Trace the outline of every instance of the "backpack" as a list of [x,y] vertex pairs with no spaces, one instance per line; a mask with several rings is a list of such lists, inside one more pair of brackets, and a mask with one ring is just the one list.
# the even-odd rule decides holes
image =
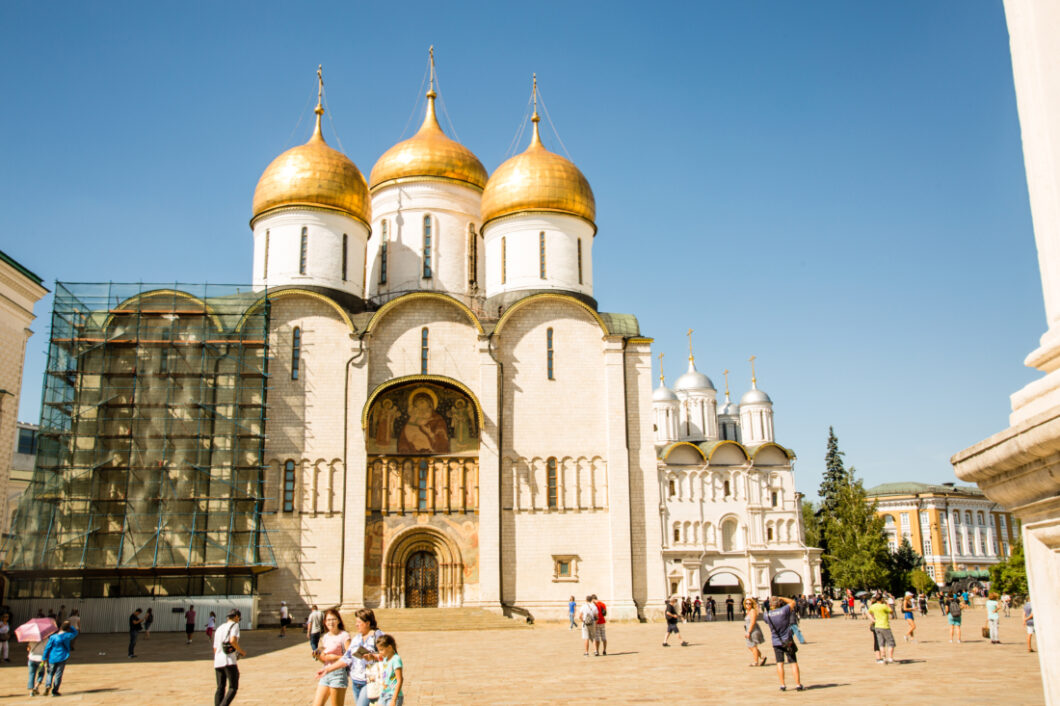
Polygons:
[[960,601],[959,599],[950,602],[949,607],[949,612],[951,616],[956,617],[960,617],[962,609]]
[[582,626],[591,626],[595,624],[597,620],[596,614],[593,610],[589,610],[582,613]]

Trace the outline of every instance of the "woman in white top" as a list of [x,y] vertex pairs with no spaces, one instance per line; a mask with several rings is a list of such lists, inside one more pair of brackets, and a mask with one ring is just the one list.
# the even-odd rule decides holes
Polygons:
[[9,653],[9,643],[12,633],[10,622],[10,614],[4,613],[0,618],[0,658],[5,662],[10,662]]
[[351,637],[345,630],[340,614],[336,609],[327,609],[324,614],[324,623],[325,631],[321,637],[315,656],[326,668],[337,663],[339,667],[332,670],[321,669],[319,673],[319,682],[312,706],[343,706],[346,693],[349,683],[349,673],[342,659],[351,642]]
[[228,620],[216,633],[214,637],[214,664],[217,687],[214,701],[217,706],[229,706],[234,699],[238,689],[239,673],[237,662],[238,656],[247,656],[239,644],[239,622],[241,618],[241,612],[233,608],[227,615]]
[[39,687],[43,681],[46,673],[46,669],[43,665],[43,653],[47,640],[42,640],[35,643],[31,643],[27,644],[29,677],[28,686],[32,696],[36,696],[40,694]]

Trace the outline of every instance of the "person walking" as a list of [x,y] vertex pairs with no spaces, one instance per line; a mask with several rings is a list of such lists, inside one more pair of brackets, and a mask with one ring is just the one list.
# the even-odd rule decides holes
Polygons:
[[70,644],[77,635],[77,631],[73,629],[68,620],[62,623],[59,632],[52,635],[48,640],[42,654],[42,662],[46,665],[47,673],[47,679],[45,683],[44,695],[60,696],[60,687],[63,677],[66,664],[70,656]]
[[205,631],[206,636],[212,645],[212,641],[216,628],[216,616],[215,612],[211,611],[207,620]]
[[726,608],[727,621],[734,621],[734,601],[731,595],[728,595],[725,602]]
[[764,636],[758,623],[760,613],[756,603],[751,597],[744,597],[745,615],[744,623],[745,631],[745,646],[751,651],[752,661],[749,666],[765,666],[767,657],[761,654],[758,645],[762,644],[765,640]]
[[144,618],[143,625],[144,639],[149,639],[150,631],[154,618],[152,608],[149,607],[146,611]]
[[675,634],[680,642],[681,646],[688,646],[687,642],[683,640],[679,631],[678,624],[680,617],[678,610],[676,597],[671,597],[667,603],[665,609],[665,618],[667,625],[667,631],[662,644],[665,648],[669,646],[668,640],[671,634]]
[[291,624],[291,619],[288,607],[285,601],[281,601],[280,614],[280,634],[277,636],[285,639],[287,627]]
[[9,644],[12,633],[10,622],[10,615],[5,613],[0,616],[0,658],[5,662],[10,662],[9,653]]
[[875,622],[873,626],[878,642],[879,656],[877,660],[878,664],[893,663],[893,655],[896,644],[890,627],[891,609],[887,604],[885,598],[878,592],[873,595],[872,604],[868,609]]
[[772,597],[772,609],[764,617],[771,630],[772,644],[777,665],[777,671],[780,684],[780,691],[786,691],[785,674],[784,666],[786,662],[792,665],[793,675],[796,680],[796,691],[803,691],[804,687],[801,681],[801,675],[796,655],[798,649],[792,637],[791,628],[791,615],[795,608],[795,601],[781,596]]
[[1000,603],[998,594],[995,592],[989,592],[986,604],[987,620],[988,632],[991,644],[1000,644],[999,633],[999,613]]
[[799,626],[800,618],[798,611],[798,605],[796,600],[796,610],[792,611],[791,626],[791,631],[794,637],[797,639],[800,644],[807,644],[802,634]]
[[577,608],[577,603],[575,597],[571,595],[568,603],[569,623],[569,630],[575,629],[576,625],[575,620],[575,616]]
[[1010,594],[1007,592],[1001,596],[1001,602],[1003,607],[1004,613],[1004,617],[1010,617],[1010,613],[1012,598]]
[[392,636],[385,634],[378,639],[379,650],[384,660],[384,683],[378,706],[403,706],[403,695],[402,690],[404,681],[403,674],[403,662],[397,652],[396,642]]
[[374,657],[378,650],[378,641],[384,634],[377,626],[374,612],[370,609],[362,608],[355,612],[355,632],[350,641],[346,651],[342,656],[340,663],[333,663],[321,671],[327,671],[348,668],[350,685],[352,688],[356,706],[368,706],[369,701],[367,687],[368,677],[367,673],[368,661],[364,653],[368,653],[372,661],[376,661]]
[[320,640],[325,627],[324,624],[324,615],[319,609],[317,605],[313,604],[312,609],[307,619],[306,626],[307,634],[313,657],[316,658]]
[[927,616],[928,612],[928,597],[924,592],[920,592],[918,599],[919,608],[921,616]]
[[707,600],[706,611],[706,616],[708,621],[712,622],[715,620],[717,604],[713,596],[709,596]]
[[907,623],[907,631],[904,636],[905,642],[915,642],[915,634],[916,624],[914,616],[914,597],[912,592],[906,591],[902,601],[902,607],[903,617]]
[[136,657],[135,652],[135,646],[142,628],[142,617],[141,619],[142,610],[138,607],[129,617],[129,634],[128,657],[131,659]]
[[693,603],[693,622],[700,622],[701,618],[702,610],[702,602],[699,596],[696,596]]
[[[581,607],[579,613],[579,617],[582,629],[582,637],[584,641],[584,656],[589,656],[588,650],[591,641],[596,645],[595,627],[598,617],[597,610],[593,601],[592,595],[588,595],[585,602]],[[596,656],[599,656],[598,644],[596,647]]]
[[193,605],[190,605],[188,610],[185,614],[185,618],[186,644],[191,644],[192,640],[192,636],[195,630],[195,626],[196,612]]
[[68,621],[71,625],[71,627],[79,634],[71,641],[70,650],[74,651],[78,636],[79,636],[81,624],[81,618],[78,609],[72,609]]
[[1026,629],[1027,637],[1027,648],[1028,652],[1034,652],[1032,645],[1032,639],[1035,631],[1033,610],[1032,608],[1031,601],[1028,599],[1023,606],[1023,624]]
[[[349,672],[342,658],[350,646],[351,637],[346,630],[340,615],[336,609],[328,609],[324,614],[324,623],[326,630],[319,638],[319,647],[314,652],[314,657],[326,666],[317,671],[319,681],[312,706],[343,706],[349,681]],[[333,665],[339,665],[333,669],[326,669]]]
[[29,677],[28,686],[32,696],[38,696],[40,693],[39,688],[44,679],[46,670],[43,661],[43,652],[46,646],[46,641],[43,640],[27,644],[28,661],[27,661]]
[[602,648],[602,655],[607,656],[606,618],[607,610],[606,604],[598,599],[598,595],[593,594],[593,603],[597,610],[597,621],[595,627],[595,644],[596,650],[599,654]]
[[239,624],[242,615],[238,609],[231,609],[227,615],[227,620],[214,636],[213,649],[213,663],[215,671],[216,687],[214,698],[214,706],[229,706],[235,698],[239,683],[239,673],[237,662],[239,656],[246,657],[245,651],[240,647],[239,640],[240,633]]
[[956,635],[956,642],[960,645],[961,639],[962,603],[961,598],[959,594],[953,593],[946,605],[947,621],[949,625],[950,642],[954,643],[954,635]]

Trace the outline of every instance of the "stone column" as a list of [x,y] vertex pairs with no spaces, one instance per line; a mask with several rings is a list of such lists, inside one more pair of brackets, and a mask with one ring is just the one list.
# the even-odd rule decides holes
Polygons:
[[607,500],[611,574],[609,614],[617,620],[632,620],[637,618],[636,606],[633,600],[632,560],[630,512],[630,472],[629,449],[626,431],[626,383],[624,342],[621,336],[609,336],[604,343],[604,378],[606,401],[602,411],[606,416],[608,496]]
[[354,361],[346,366],[346,465],[342,488],[344,494],[343,507],[343,548],[342,595],[341,610],[348,611],[364,606],[365,538],[367,510],[367,460],[364,431],[361,426],[361,413],[367,398],[368,362],[368,347],[366,339],[357,340],[351,351]]
[[479,559],[479,602],[464,604],[499,608],[501,603],[501,581],[502,561],[514,561],[514,546],[512,552],[504,552],[502,547],[500,490],[501,486],[501,457],[500,438],[502,425],[499,380],[499,366],[489,352],[489,340],[483,336],[479,341],[478,350],[480,370],[479,401],[482,406],[484,421],[480,432],[479,469],[478,477]]

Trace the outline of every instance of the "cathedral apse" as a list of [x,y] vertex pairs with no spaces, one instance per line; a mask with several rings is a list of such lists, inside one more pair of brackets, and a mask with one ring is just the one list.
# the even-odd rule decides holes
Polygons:
[[457,606],[478,596],[478,476],[479,420],[477,402],[464,391],[434,382],[415,381],[386,390],[373,399],[366,418],[366,449],[368,464],[368,479],[365,560],[365,601],[380,607],[416,607]]

